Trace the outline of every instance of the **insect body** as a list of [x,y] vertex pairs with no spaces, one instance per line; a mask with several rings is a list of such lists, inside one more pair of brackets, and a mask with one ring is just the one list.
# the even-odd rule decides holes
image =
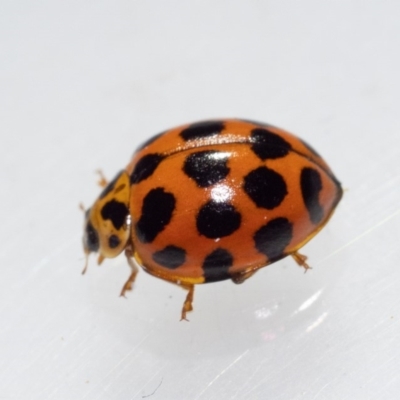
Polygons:
[[99,264],[105,257],[114,257],[125,251],[132,273],[122,290],[122,295],[131,288],[137,273],[136,263],[153,275],[189,290],[180,316],[186,320],[186,313],[192,310],[194,285],[230,279],[236,283],[241,283],[261,268],[291,254],[299,265],[307,269],[306,258],[297,251],[325,225],[342,196],[341,186],[324,160],[306,143],[285,131],[266,124],[240,120],[222,120],[196,123],[172,129],[150,139],[137,150],[128,166],[109,183],[91,208],[86,211],[84,249],[87,256],[92,252],[99,252]]

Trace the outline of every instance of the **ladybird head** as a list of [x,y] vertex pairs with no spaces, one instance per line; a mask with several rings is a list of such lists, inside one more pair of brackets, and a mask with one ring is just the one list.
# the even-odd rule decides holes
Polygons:
[[99,253],[98,262],[100,265],[104,258],[112,258],[117,256],[126,248],[130,235],[130,221],[129,204],[130,188],[129,175],[123,170],[108,184],[95,202],[92,207],[85,211],[85,216],[83,242],[84,251],[87,257],[92,252]]

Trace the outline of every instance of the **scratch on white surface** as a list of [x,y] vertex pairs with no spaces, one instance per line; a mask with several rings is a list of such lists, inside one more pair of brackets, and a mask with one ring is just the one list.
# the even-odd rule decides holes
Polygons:
[[299,307],[294,313],[294,314],[298,314],[298,313],[303,311],[310,307],[320,296],[322,293],[324,289],[322,288],[315,293],[302,303]]
[[[382,398],[383,396],[383,392],[393,383],[399,382],[398,381],[398,377],[399,376],[395,375],[394,376],[382,383],[382,385],[376,393],[376,398]],[[395,358],[394,356],[393,358]]]
[[[287,362],[282,365],[276,372],[275,376],[277,375],[281,376],[291,365],[296,363],[297,359],[301,357],[303,352],[308,351],[304,348],[303,347],[302,351],[296,352],[298,353],[292,355],[287,361]],[[262,384],[263,386],[264,382],[271,378],[268,376],[269,375],[265,376],[261,379],[255,384],[251,386],[251,387],[247,392],[243,394],[241,398],[246,399],[251,397],[251,393],[258,389]],[[244,388],[250,380],[255,374],[256,372],[261,369],[262,369],[263,365],[270,362],[271,361],[267,358],[264,362],[260,363],[258,370],[256,371],[254,373],[251,378],[248,379],[243,386]]]
[[327,382],[324,386],[322,386],[314,396],[312,399],[313,400],[317,399],[317,398],[322,391],[328,386],[332,383],[331,382]]
[[308,333],[315,329],[317,327],[325,320],[328,315],[328,312],[325,312],[320,316],[310,325],[306,328],[306,333]]
[[[253,372],[246,380],[243,384],[242,386],[245,388],[248,384],[258,372],[262,367],[265,363],[265,362],[258,364],[256,368],[253,371]],[[232,400],[236,399],[239,393],[239,391],[235,392],[237,393],[230,399]]]
[[326,257],[321,260],[321,262],[323,262],[332,257],[343,250],[356,242],[362,238],[368,235],[374,231],[379,227],[390,221],[392,219],[399,215],[400,215],[400,208],[393,213],[388,216],[365,231],[347,243],[331,253]]
[[246,351],[239,356],[230,364],[223,370],[206,386],[198,395],[194,400],[198,400],[215,382],[241,359],[249,352],[249,349],[246,350]]
[[[121,359],[108,373],[104,378],[108,378],[118,367],[138,349],[147,339],[150,335],[151,335],[152,331],[151,329],[147,334],[148,335],[144,336],[142,340]],[[111,385],[110,384],[105,387],[106,388],[107,388]]]

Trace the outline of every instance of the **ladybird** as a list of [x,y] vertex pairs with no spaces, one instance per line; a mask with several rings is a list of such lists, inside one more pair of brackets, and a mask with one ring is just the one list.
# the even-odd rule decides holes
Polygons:
[[297,251],[317,234],[329,219],[342,196],[342,187],[329,167],[317,152],[304,141],[283,130],[267,124],[244,120],[228,119],[194,123],[171,129],[153,137],[138,148],[129,164],[107,185],[103,178],[104,188],[94,205],[85,212],[83,245],[87,263],[90,252],[97,252],[99,265],[105,258],[114,258],[124,251],[132,272],[122,289],[121,295],[132,288],[139,266],[152,275],[178,285],[188,291],[182,308],[181,319],[186,319],[186,315],[192,308],[194,285],[230,279],[235,283],[242,283],[259,269],[290,255],[305,271],[309,268],[306,258]]

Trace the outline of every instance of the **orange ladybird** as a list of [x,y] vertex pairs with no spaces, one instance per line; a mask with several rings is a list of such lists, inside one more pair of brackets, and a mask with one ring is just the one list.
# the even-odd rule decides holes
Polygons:
[[342,196],[342,187],[324,160],[305,142],[285,131],[267,124],[242,120],[212,120],[183,126],[169,130],[150,139],[137,150],[129,164],[105,188],[91,208],[86,211],[83,245],[87,257],[92,252],[99,252],[98,264],[105,258],[115,257],[124,251],[132,271],[120,294],[131,289],[137,273],[136,262],[147,272],[157,277],[179,285],[188,291],[181,315],[186,320],[186,313],[192,310],[194,285],[230,279],[236,283],[242,283],[259,269],[285,257],[291,255],[299,265],[307,269],[306,258],[298,252],[328,221]]

